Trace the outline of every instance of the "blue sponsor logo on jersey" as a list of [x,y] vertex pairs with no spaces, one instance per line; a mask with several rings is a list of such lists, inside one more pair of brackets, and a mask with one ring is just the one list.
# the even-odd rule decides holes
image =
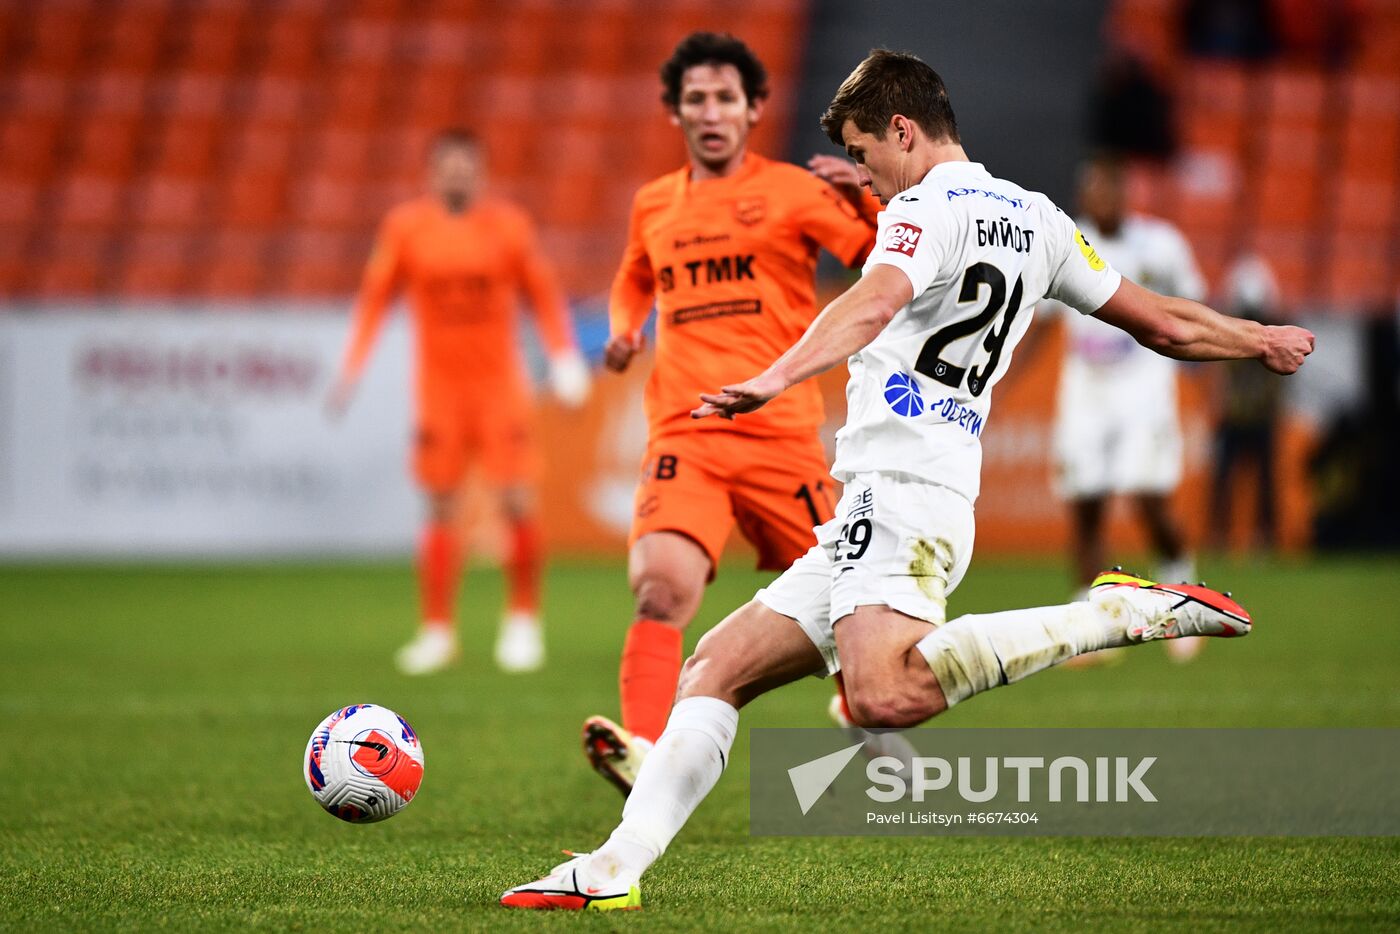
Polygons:
[[887,403],[896,414],[905,417],[916,417],[922,414],[925,409],[923,398],[917,383],[912,375],[904,372],[896,372],[889,377],[884,386],[884,397]]
[[933,402],[929,407],[930,414],[937,414],[947,422],[962,428],[975,437],[980,436],[984,422],[984,417],[972,409],[951,398],[947,398]]

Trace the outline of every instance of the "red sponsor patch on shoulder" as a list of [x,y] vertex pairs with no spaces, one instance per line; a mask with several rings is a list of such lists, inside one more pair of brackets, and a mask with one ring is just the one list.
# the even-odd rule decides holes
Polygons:
[[898,253],[912,257],[922,234],[922,228],[916,225],[907,223],[899,223],[890,227],[887,231],[883,249],[887,252]]

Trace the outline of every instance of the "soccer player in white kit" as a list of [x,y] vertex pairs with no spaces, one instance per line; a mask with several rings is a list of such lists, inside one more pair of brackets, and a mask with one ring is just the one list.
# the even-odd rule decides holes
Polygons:
[[1038,300],[1047,295],[1117,325],[1160,352],[1195,360],[1254,358],[1276,372],[1293,373],[1313,347],[1310,332],[1229,318],[1190,301],[1159,296],[1120,277],[1048,198],[997,178],[966,158],[943,83],[934,70],[912,55],[876,50],[844,81],[821,123],[859,164],[861,180],[886,204],[876,245],[859,281],[824,309],[799,341],[759,376],[703,396],[694,416],[735,417],[757,409],[790,386],[848,359],[848,422],[838,435],[834,474],[847,484],[835,519],[817,529],[818,544],[778,579],[704,636],[686,665],[668,725],[643,764],[619,825],[603,845],[501,895],[502,905],[521,908],[610,909],[640,906],[639,880],[719,779],[738,727],[738,708],[767,691],[804,676],[842,671],[851,713],[859,725],[878,728],[912,727],[979,693],[1026,677],[1083,652],[1177,636],[1244,636],[1252,625],[1246,611],[1226,595],[1198,586],[1166,586],[1120,573],[1101,574],[1085,602],[945,620],[945,602],[970,562],[982,432],[989,416],[991,394]]
[[[1183,441],[1178,412],[1176,362],[1137,343],[1130,334],[1096,317],[1051,301],[1044,307],[1061,312],[1067,330],[1066,352],[1060,376],[1054,431],[1055,489],[1070,505],[1073,533],[1073,565],[1077,587],[1085,592],[1105,562],[1104,514],[1111,495],[1130,496],[1158,558],[1157,579],[1172,582],[1194,580],[1195,568],[1180,527],[1171,512],[1170,499],[1182,476]],[[1123,163],[1113,157],[1101,156],[1084,165],[1079,181],[1079,229],[1104,260],[1131,281],[1163,294],[1201,301],[1206,290],[1189,244],[1179,230],[1163,219],[1128,212]],[[1190,658],[1204,643],[1183,638],[1166,643],[1169,653],[1180,661]]]

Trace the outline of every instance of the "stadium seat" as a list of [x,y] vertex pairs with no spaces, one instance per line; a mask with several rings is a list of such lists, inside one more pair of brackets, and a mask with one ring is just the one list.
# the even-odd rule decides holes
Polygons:
[[95,176],[71,175],[66,178],[57,194],[55,208],[51,216],[52,223],[66,229],[85,229],[108,230],[115,228],[125,217],[124,189],[118,176]]
[[228,178],[219,191],[219,206],[215,209],[218,221],[235,230],[267,230],[284,223],[288,215],[286,203],[286,177],[280,173],[258,173],[249,171],[237,173]]
[[46,174],[57,150],[62,124],[61,118],[51,116],[27,117],[23,115],[0,121],[0,170],[36,176]]
[[1372,239],[1389,235],[1395,225],[1397,206],[1397,195],[1400,191],[1395,178],[1369,178],[1358,176],[1345,176],[1340,179],[1334,204],[1336,223],[1340,232],[1365,235]]
[[174,116],[167,120],[158,132],[153,151],[153,166],[157,172],[195,177],[202,177],[212,173],[220,156],[220,147],[225,138],[225,123],[216,118],[201,118]]
[[1323,297],[1339,311],[1363,311],[1394,297],[1394,265],[1387,243],[1377,237],[1346,234],[1334,239],[1328,266],[1328,283]]
[[180,48],[180,68],[187,73],[221,75],[233,74],[239,64],[247,29],[247,18],[237,6],[221,8],[216,5],[202,10],[191,19]]
[[36,216],[41,189],[39,183],[28,175],[0,175],[0,229],[11,231],[25,231]]
[[27,293],[46,298],[70,298],[90,296],[96,293],[108,261],[109,240],[105,235],[86,232],[52,230],[40,239],[36,249],[30,256],[33,265],[26,272],[26,282],[22,287]]
[[138,184],[133,192],[133,220],[140,225],[156,228],[191,229],[205,216],[209,186],[204,180],[176,175],[155,175]]
[[116,292],[126,298],[145,298],[180,294],[185,291],[192,272],[191,254],[193,241],[187,236],[173,232],[137,231],[124,235],[121,267],[117,273]]
[[276,237],[272,235],[224,230],[210,238],[206,248],[203,269],[196,272],[195,290],[207,296],[227,298],[231,297],[244,298],[255,296],[261,292],[267,274],[269,259]]

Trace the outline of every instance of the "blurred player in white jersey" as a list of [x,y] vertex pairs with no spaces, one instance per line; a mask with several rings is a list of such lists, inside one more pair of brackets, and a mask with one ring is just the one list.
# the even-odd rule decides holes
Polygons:
[[540,880],[510,889],[500,901],[517,908],[610,909],[640,906],[639,877],[661,854],[720,777],[738,728],[739,708],[767,691],[806,676],[842,672],[851,718],[869,729],[914,726],[979,693],[1013,682],[1084,652],[1187,635],[1244,636],[1251,618],[1230,596],[1199,586],[1162,585],[1121,573],[1100,574],[1085,602],[945,619],[946,599],[969,565],[981,461],[980,436],[989,417],[991,395],[1038,301],[1047,295],[1117,325],[1158,351],[1184,360],[1255,359],[1276,372],[1293,373],[1313,347],[1311,333],[1228,318],[1192,301],[1160,296],[1120,277],[1050,199],[1001,179],[966,158],[943,82],[929,66],[909,54],[876,50],[846,79],[822,120],[823,128],[859,163],[861,180],[887,205],[861,279],[824,309],[797,343],[758,376],[703,395],[694,416],[743,417],[803,380],[848,361],[848,422],[838,435],[833,474],[846,484],[835,519],[816,529],[818,543],[772,584],[704,636],[685,666],[669,723],[643,763],[617,829],[596,852],[575,856]]
[[[1055,302],[1046,307],[1061,309],[1067,332],[1066,352],[1060,377],[1054,433],[1055,487],[1072,508],[1074,580],[1082,595],[1105,563],[1105,512],[1111,495],[1131,496],[1157,558],[1156,575],[1161,581],[1192,581],[1196,570],[1169,502],[1182,477],[1183,441],[1178,412],[1176,362],[1139,345],[1129,334],[1093,316],[1079,314]],[[1080,178],[1078,227],[1104,260],[1133,282],[1165,295],[1202,301],[1206,290],[1189,245],[1180,231],[1163,219],[1128,212],[1123,164],[1112,157],[1101,157],[1085,165]],[[1204,644],[1198,639],[1168,641],[1168,652],[1177,660],[1188,660]]]

